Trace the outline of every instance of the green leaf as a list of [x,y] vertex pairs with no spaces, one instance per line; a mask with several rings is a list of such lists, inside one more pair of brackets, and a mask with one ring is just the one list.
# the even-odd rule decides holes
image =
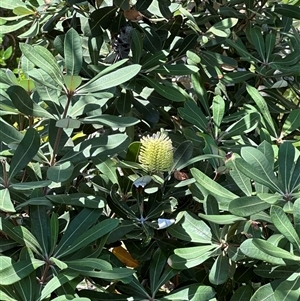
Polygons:
[[171,292],[171,293],[161,298],[160,297],[160,301],[207,301],[212,300],[216,293],[215,293],[214,289],[210,286],[201,285],[195,284],[190,284],[190,285]]
[[136,64],[132,64],[132,65],[124,67],[103,76],[95,80],[83,85],[77,89],[77,93],[81,94],[97,92],[103,90],[105,90],[109,88],[117,86],[125,82],[126,82],[138,74],[141,68],[141,65]]
[[279,178],[283,184],[283,188],[285,192],[291,192],[291,188],[292,173],[294,165],[295,152],[295,148],[291,143],[287,142],[284,143],[279,146],[278,161],[278,174]]
[[57,214],[54,211],[51,216],[50,223],[50,239],[49,244],[50,246],[50,250],[49,254],[53,254],[53,252],[56,246],[58,240],[59,230],[59,223]]
[[20,48],[23,54],[33,63],[37,66],[42,69],[53,78],[58,85],[62,87],[64,84],[61,71],[58,65],[57,64],[56,60],[52,55],[45,47],[41,46],[36,46],[34,47],[29,44],[21,43],[20,44]]
[[67,31],[67,32],[65,36],[64,43],[64,54],[66,70],[66,74],[69,75],[78,75],[80,72],[82,65],[82,52],[81,39],[79,35],[75,29],[71,28]]
[[209,279],[210,283],[215,284],[213,285],[218,285],[222,284],[226,282],[230,276],[230,266],[229,257],[225,256],[222,254],[220,254],[214,262],[214,263],[209,273]]
[[9,25],[1,25],[1,34],[5,34],[16,31],[17,30],[26,26],[33,21],[26,19],[18,21],[10,22]]
[[244,218],[233,215],[226,214],[224,215],[208,215],[199,213],[198,216],[203,219],[214,223],[222,225],[233,224],[238,221],[242,221],[245,220]]
[[80,235],[65,249],[60,249],[60,250],[56,252],[56,257],[59,258],[75,252],[76,251],[94,242],[117,227],[119,223],[120,222],[116,219],[107,219],[105,220],[100,222],[96,225],[91,228]]
[[59,163],[50,167],[51,168],[47,169],[47,175],[48,179],[54,182],[58,183],[66,181],[71,177],[73,172],[74,168],[73,164],[70,162],[64,162],[66,163],[59,164]]
[[99,209],[104,207],[105,205],[105,198],[99,196],[95,196],[82,193],[74,193],[70,195],[62,194],[64,195],[47,195],[46,197],[52,202],[62,205],[62,204],[89,208],[92,209]]
[[230,125],[224,132],[220,135],[222,139],[228,139],[234,136],[240,135],[251,131],[255,128],[256,128],[260,120],[260,116],[257,112],[253,112],[246,115],[239,120]]
[[188,35],[187,35],[183,40],[177,51],[176,56],[177,57],[182,56],[180,55],[185,55],[187,51],[192,49],[196,46],[198,37],[198,35],[193,33]]
[[132,31],[131,36],[131,45],[132,57],[133,63],[137,63],[136,64],[140,63],[140,60],[142,55],[143,47],[143,40],[142,35],[138,30],[134,28]]
[[54,276],[44,287],[41,293],[40,299],[38,300],[43,300],[47,297],[58,288],[63,286],[65,283],[69,283],[72,280],[77,277],[78,273],[63,273],[65,272],[61,273],[57,276]]
[[38,188],[43,188],[49,186],[52,182],[49,180],[46,180],[42,181],[38,181],[26,182],[14,183],[9,186],[15,190],[32,190]]
[[273,52],[275,46],[276,40],[276,35],[271,33],[269,34],[267,34],[265,38],[265,53],[266,51],[265,59],[268,63],[270,58],[270,57]]
[[149,271],[150,283],[150,288],[153,295],[155,295],[157,286],[157,283],[159,283],[159,280],[162,272],[166,264],[167,258],[167,256],[163,253],[161,249],[158,248],[153,255],[151,260],[150,263]]
[[256,104],[258,108],[260,113],[261,113],[270,129],[270,134],[271,134],[275,137],[277,137],[277,135],[273,120],[272,119],[268,106],[266,102],[257,89],[249,85],[246,85],[246,87],[247,91]]
[[33,128],[29,128],[26,132],[24,137],[18,146],[14,153],[14,155],[11,161],[8,180],[9,181],[22,169],[32,160],[37,153],[39,149],[40,143],[40,139],[39,135],[35,129]]
[[250,35],[255,48],[259,55],[262,61],[265,61],[265,44],[263,36],[261,32],[261,28],[256,26],[250,29]]
[[245,82],[256,75],[256,74],[251,72],[245,71],[235,71],[237,72],[232,72],[225,74],[221,80],[224,84],[233,84]]
[[[250,196],[252,195],[252,186],[249,178],[244,175],[236,166],[236,162],[235,159],[239,157],[237,154],[233,154],[230,158],[225,161],[225,165],[227,169],[228,168],[230,175],[234,181],[241,190],[245,195]],[[237,214],[235,214],[239,216],[241,215]]]
[[283,259],[266,254],[265,252],[260,250],[256,245],[255,246],[252,240],[254,240],[250,238],[246,240],[241,244],[240,249],[244,254],[250,258],[256,259],[268,262],[275,265],[284,266],[286,265],[285,261]]
[[96,258],[81,258],[81,259],[65,261],[65,262],[68,266],[68,267],[72,269],[80,272],[82,271],[95,270],[93,269],[100,270],[112,270],[112,265],[108,262],[102,259]]
[[299,20],[300,18],[300,8],[295,5],[282,4],[278,4],[276,5],[275,6],[275,12],[286,17],[290,18],[294,18]]
[[1,118],[0,119],[0,133],[1,141],[5,143],[6,144],[18,144],[23,138],[25,136],[18,131],[11,125],[9,124]]
[[275,288],[274,296],[276,300],[277,301],[298,301],[300,297],[300,278],[297,272],[293,275],[297,276],[290,279],[288,279],[280,283],[276,289]]
[[195,102],[189,100],[185,102],[184,107],[185,108],[179,108],[178,111],[181,117],[185,120],[189,122],[193,125],[197,127],[204,132],[208,131],[207,130],[207,125],[208,121],[202,111],[196,104]]
[[219,95],[215,95],[213,99],[212,110],[213,108],[213,118],[214,124],[218,127],[220,127],[222,120],[224,116],[225,110],[225,102],[223,98]]
[[274,224],[274,225],[278,230],[281,233],[295,246],[298,248],[300,247],[300,239],[295,229],[287,216],[281,207],[272,205],[270,212],[271,219]]
[[171,255],[168,259],[168,263],[172,268],[182,270],[180,269],[185,269],[194,267],[201,264],[202,263],[209,259],[215,251],[217,247],[213,245],[207,245],[203,246],[199,246],[186,248],[179,248],[174,250],[175,254]]
[[15,212],[15,209],[13,204],[11,200],[10,193],[8,188],[3,188],[5,189],[0,189],[0,210],[1,210],[5,212]]
[[175,87],[171,86],[162,84],[164,83],[159,83],[158,81],[151,79],[148,77],[143,76],[144,78],[151,87],[155,89],[155,91],[165,98],[175,102],[181,102],[185,100],[185,96],[181,93]]
[[29,260],[24,260],[19,262],[13,263],[12,263],[7,267],[3,269],[0,269],[0,285],[10,285],[19,281],[30,274],[39,267],[45,264],[44,261],[39,260],[35,259],[31,259]]
[[127,135],[123,134],[114,134],[114,135],[95,137],[97,138],[88,139],[78,144],[71,150],[59,161],[60,163],[70,161],[74,164],[81,162],[91,157],[97,156],[101,159],[107,159],[107,156],[116,154],[126,149],[129,144],[129,139]]
[[208,244],[211,243],[212,235],[210,229],[203,221],[199,219],[195,216],[188,212],[185,211],[180,213],[180,221],[168,228],[169,234],[175,237],[185,241],[189,241],[197,243],[204,243]]
[[270,204],[261,200],[259,197],[255,196],[245,196],[247,197],[242,197],[235,199],[230,202],[228,210],[232,213],[238,216],[241,216],[246,217],[260,212],[269,208]]
[[241,301],[250,300],[251,298],[253,289],[248,285],[243,285],[245,286],[240,286],[235,292],[233,296],[231,297],[230,301]]
[[79,212],[69,225],[58,245],[57,245],[54,257],[57,257],[57,254],[60,254],[69,248],[78,237],[83,234],[97,221],[101,214],[101,210],[84,208],[84,209]]
[[52,114],[51,114],[33,101],[25,90],[20,86],[12,86],[7,89],[7,93],[10,97],[13,103],[18,110],[22,113],[29,116],[47,118],[53,119],[54,118]]
[[236,165],[239,170],[252,179],[253,179],[259,183],[264,185],[277,192],[282,193],[281,187],[279,182],[274,174],[274,171],[272,167],[269,163],[267,158],[262,152],[257,149],[253,147],[243,147],[241,151],[241,155],[245,161],[237,159],[236,161]]
[[172,169],[173,170],[180,170],[182,165],[184,165],[191,157],[193,153],[193,143],[190,141],[184,141],[177,147],[174,153],[174,163]]
[[66,85],[67,89],[71,92],[75,91],[80,85],[82,82],[82,77],[77,75],[64,75],[63,77],[65,85]]
[[116,127],[116,128],[127,127],[132,126],[140,122],[140,120],[134,117],[122,117],[105,114],[101,114],[103,115],[95,116],[89,116],[85,118],[81,119],[80,119],[83,124],[101,124],[106,125],[113,128]]
[[57,120],[55,124],[56,127],[59,128],[63,128],[67,129],[71,128],[72,129],[76,129],[80,127],[81,126],[81,122],[79,120],[75,119],[67,118],[62,118],[64,119]]
[[274,292],[275,288],[274,283],[269,283],[257,288],[259,289],[255,292],[250,300],[251,301],[260,301],[264,300],[269,301],[277,301],[274,296]]
[[300,109],[295,109],[291,111],[285,120],[282,129],[282,135],[285,136],[289,135],[291,133],[300,127]]
[[234,194],[210,178],[199,170],[195,169],[197,168],[193,168],[192,167],[191,172],[197,183],[209,194],[213,195],[217,200],[219,204],[220,209],[222,210],[226,210],[231,200],[236,199],[238,196]]
[[154,72],[157,73],[164,75],[173,76],[188,75],[198,72],[199,68],[195,66],[191,65],[186,65],[180,64],[172,65],[166,64],[154,69]]
[[263,252],[271,256],[298,262],[300,261],[300,257],[296,256],[289,252],[272,244],[267,241],[261,240],[263,239],[254,238],[252,241],[255,246]]
[[114,6],[115,4],[118,8],[119,7],[124,10],[128,10],[130,9],[129,0],[113,0]]

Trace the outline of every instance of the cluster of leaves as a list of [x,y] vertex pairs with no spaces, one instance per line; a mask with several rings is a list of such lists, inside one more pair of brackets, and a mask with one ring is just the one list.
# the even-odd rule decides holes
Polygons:
[[[298,1],[273,2],[269,1],[175,1],[155,0],[130,2],[125,0],[86,1],[80,0],[8,0],[0,2],[0,7],[9,11],[11,16],[1,17],[1,33],[13,35],[17,30],[21,56],[17,75],[9,69],[0,68],[0,154],[2,166],[0,176],[0,301],[81,300],[162,300],[224,301],[251,300],[300,300],[300,165],[299,138],[300,116],[300,35],[299,30],[300,10]],[[141,137],[156,132],[163,127],[174,145],[174,163],[171,171],[149,175],[138,161]],[[129,57],[119,59],[115,57],[113,44],[123,25],[132,26]],[[131,22],[124,17],[132,5],[146,17],[147,22]]]

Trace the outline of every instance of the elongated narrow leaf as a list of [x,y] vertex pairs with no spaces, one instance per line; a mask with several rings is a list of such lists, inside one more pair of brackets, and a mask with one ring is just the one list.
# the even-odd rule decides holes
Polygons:
[[163,84],[164,83],[159,83],[158,81],[151,79],[148,77],[144,77],[145,79],[152,88],[154,88],[157,93],[169,100],[176,102],[181,102],[185,100],[185,96],[181,93],[175,87]]
[[262,61],[265,61],[265,44],[263,36],[261,32],[261,28],[259,27],[254,27],[250,29],[250,34],[251,38],[256,50],[258,53]]
[[[252,173],[254,168],[258,176],[254,177],[253,179],[266,186],[278,192],[282,192],[281,190],[282,188],[277,178],[275,177],[273,167],[269,164],[268,160],[264,154],[258,150],[252,147],[245,147],[241,149],[241,154],[244,160],[252,167],[250,172],[248,173]],[[237,167],[240,168],[240,164],[238,167],[238,164],[242,163],[242,161],[238,160],[237,163]]]
[[224,116],[225,108],[225,102],[223,98],[220,95],[216,95],[213,99],[213,106],[212,104],[213,112],[213,120],[216,126],[219,127],[220,127],[222,120]]
[[238,196],[234,194],[225,188],[221,185],[211,179],[206,175],[199,170],[195,168],[191,168],[191,172],[196,181],[201,187],[207,191],[207,194],[210,194],[214,196],[217,200],[219,204],[221,210],[226,209],[227,209],[229,204],[231,200],[236,199]]
[[167,64],[163,66],[155,69],[153,70],[157,73],[158,73],[171,76],[188,75],[192,74],[198,71],[199,69],[198,67],[191,65],[185,65],[181,64],[173,65],[167,65]]
[[77,277],[78,273],[72,272],[74,273],[61,273],[57,276],[54,276],[45,286],[42,291],[40,299],[41,300],[45,299],[48,296],[58,288],[62,286],[64,286],[62,285],[69,282],[72,280]]
[[102,259],[96,258],[82,258],[80,259],[79,259],[71,261],[65,261],[65,262],[68,266],[69,267],[75,270],[81,271],[82,270],[94,269],[101,270],[112,270],[112,265],[108,262]]
[[250,300],[250,297],[251,299],[253,289],[248,285],[244,285],[246,286],[241,286],[236,290],[234,294],[231,298],[230,301],[241,301]]
[[30,162],[37,153],[39,149],[40,143],[40,139],[39,135],[35,129],[33,128],[29,128],[26,132],[26,133],[24,137],[18,146],[11,161],[9,173],[9,181],[22,169]]
[[137,64],[135,64],[128,66],[124,67],[105,75],[94,81],[89,82],[86,84],[80,87],[77,91],[79,94],[83,94],[96,92],[108,89],[119,85],[129,80],[139,73],[141,66]]
[[282,4],[279,4],[275,5],[275,12],[279,14],[290,18],[294,18],[299,20],[300,18],[300,9],[299,7],[295,5]]
[[252,241],[253,239],[252,240],[251,238],[246,240],[241,244],[240,248],[243,253],[250,258],[261,260],[275,265],[284,266],[286,265],[285,261],[283,259],[266,254],[265,252],[260,250],[259,248],[254,245]]
[[292,173],[294,165],[295,151],[295,147],[290,143],[286,142],[286,143],[281,144],[279,148],[278,159],[278,173],[282,183],[284,191],[289,192],[291,191],[291,183]]
[[70,28],[66,34],[65,36],[64,45],[64,52],[66,69],[67,75],[78,75],[80,72],[82,64],[82,52],[81,39],[79,35],[75,29],[71,28]]
[[157,286],[158,281],[159,283],[159,279],[164,268],[166,264],[167,260],[167,256],[163,253],[161,249],[158,248],[155,252],[150,263],[150,269],[149,273],[150,277],[150,284],[151,292],[155,293],[155,289]]
[[210,229],[203,221],[199,219],[195,216],[188,212],[183,212],[182,215],[182,219],[181,217],[180,222],[168,228],[168,232],[173,236],[177,238],[181,239],[185,241],[190,241],[198,243],[204,243],[209,244],[211,241],[212,236],[211,233]]
[[101,124],[106,125],[110,127],[116,127],[116,128],[133,126],[141,121],[134,117],[124,117],[114,116],[106,114],[101,114],[103,115],[95,116],[91,116],[81,119],[82,124]]
[[300,239],[295,229],[287,216],[281,207],[272,205],[270,212],[271,218],[271,219],[274,224],[274,225],[278,230],[281,233],[293,244],[298,248],[300,247]]
[[175,254],[171,255],[168,259],[168,263],[172,268],[182,270],[180,269],[185,269],[193,267],[198,265],[204,262],[211,257],[213,252],[216,247],[217,246],[211,245],[207,245],[205,246],[200,246],[185,248],[175,249],[174,252]]
[[9,190],[8,188],[0,189],[0,210],[4,211],[5,212],[15,212],[15,209],[11,199]]
[[44,265],[44,261],[39,260],[35,259],[30,259],[32,260],[26,260],[13,263],[9,266],[3,269],[0,269],[0,285],[10,285],[17,282],[30,274],[36,269],[41,266]]
[[24,136],[11,125],[9,124],[1,118],[0,119],[0,133],[1,141],[6,144],[17,144],[22,140]]
[[253,295],[250,300],[251,301],[259,301],[263,300],[272,301],[277,301],[274,296],[274,292],[275,288],[273,283],[268,283],[258,288],[258,289]]
[[209,273],[209,281],[213,284],[218,285],[222,284],[226,282],[230,276],[230,266],[229,257],[225,256],[222,254],[218,256],[213,265]]
[[84,208],[84,209],[80,211],[80,213],[76,215],[76,216],[69,225],[67,229],[62,238],[57,246],[56,251],[54,257],[57,257],[57,254],[59,254],[66,250],[78,237],[79,236],[86,232],[97,220],[101,214],[101,210]]
[[261,113],[269,127],[271,131],[271,134],[275,137],[277,137],[277,133],[275,128],[274,123],[269,110],[268,106],[266,102],[257,89],[251,86],[247,85],[246,87],[247,91],[256,104],[258,108],[260,113]]
[[179,168],[184,164],[191,158],[193,151],[193,143],[190,141],[184,141],[178,146],[174,153],[174,164],[172,168],[172,170],[178,169]]
[[210,286],[201,285],[195,284],[191,284],[191,285],[184,287],[174,291],[167,295],[161,298],[160,297],[160,301],[208,301],[213,299],[216,293],[215,293],[214,289]]
[[275,290],[274,295],[276,301],[298,301],[300,297],[300,279],[299,275],[295,273],[297,276],[292,279],[284,280],[286,281],[281,282]]
[[255,128],[256,128],[260,120],[260,116],[257,112],[253,112],[244,116],[244,117],[230,125],[224,132],[221,137],[226,139],[230,138],[234,136],[240,135],[244,133],[247,133],[251,131]]
[[205,116],[201,110],[196,104],[195,102],[191,101],[186,101],[184,105],[184,108],[179,108],[178,110],[181,117],[192,124],[192,125],[196,126],[200,129],[205,132],[207,131],[208,122]]
[[50,239],[49,243],[50,247],[50,252],[48,253],[52,254],[56,246],[58,238],[59,232],[59,223],[57,214],[54,211],[51,216],[50,223]]
[[292,110],[286,119],[283,125],[282,131],[284,136],[288,135],[300,127],[300,109],[295,109],[293,110]]
[[37,66],[42,69],[53,78],[58,85],[62,87],[64,83],[63,80],[61,71],[57,64],[55,59],[52,55],[45,47],[41,46],[36,46],[34,47],[29,44],[21,43],[20,44],[20,48],[23,54],[33,63]]
[[26,91],[20,86],[12,86],[8,88],[7,92],[16,108],[22,113],[29,116],[39,117],[50,118],[55,118],[50,113],[37,104],[31,99]]
[[117,219],[108,219],[99,223],[79,236],[69,245],[67,249],[61,251],[56,253],[56,257],[59,258],[75,252],[76,251],[94,242],[117,227],[118,223],[119,223]]
[[248,197],[243,197],[237,198],[233,200],[230,202],[228,210],[232,213],[238,216],[241,216],[246,217],[260,212],[269,208],[270,204],[261,200],[259,197],[255,196],[246,196]]
[[254,238],[252,241],[255,246],[263,252],[271,256],[298,262],[300,261],[300,257],[296,256],[289,252],[272,244],[267,241],[261,240],[263,239]]
[[205,220],[218,224],[223,225],[233,224],[238,221],[241,221],[246,220],[242,217],[240,217],[233,215],[228,214],[220,215],[208,215],[200,213],[199,212],[198,216]]
[[43,254],[48,255],[50,250],[49,251],[50,235],[50,222],[49,217],[47,213],[47,208],[44,206],[31,206],[30,208],[31,230],[32,233],[36,238],[40,245],[43,252]]
[[252,195],[252,186],[249,178],[245,175],[236,167],[236,163],[235,159],[239,157],[237,154],[233,154],[225,163],[226,166],[229,170],[230,175],[234,181],[241,190],[245,195],[250,196]]

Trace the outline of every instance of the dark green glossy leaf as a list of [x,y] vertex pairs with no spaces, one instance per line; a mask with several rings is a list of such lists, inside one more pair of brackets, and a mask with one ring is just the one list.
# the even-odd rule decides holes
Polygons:
[[260,28],[256,26],[250,29],[250,34],[251,38],[256,50],[258,53],[262,61],[265,61],[265,44],[263,36],[261,32],[261,28]]
[[174,153],[174,166],[173,164],[172,170],[179,169],[180,171],[180,167],[186,163],[191,157],[193,152],[193,143],[190,141],[184,141],[177,147]]
[[12,86],[8,88],[7,92],[16,108],[22,113],[29,116],[38,117],[50,118],[54,118],[51,114],[33,101],[25,90],[20,86]]
[[241,301],[250,300],[252,295],[253,289],[248,285],[244,285],[246,286],[241,286],[236,290],[234,294],[231,298],[230,301]]
[[295,154],[295,149],[294,147],[291,143],[287,142],[282,144],[281,144],[279,148],[278,159],[278,174],[279,178],[282,182],[284,191],[288,192],[292,191],[290,189],[293,183],[291,183],[292,171],[293,171]]
[[43,265],[44,265],[44,261],[43,261],[36,259],[32,259],[30,260],[26,260],[14,263],[12,263],[7,267],[3,269],[0,269],[0,285],[10,285],[17,282],[30,274],[39,267]]
[[295,229],[287,216],[281,207],[272,205],[270,212],[271,218],[271,219],[274,224],[274,225],[278,230],[281,233],[295,246],[298,248],[300,247],[300,239]]
[[225,256],[222,254],[217,257],[217,258],[214,262],[214,263],[209,273],[209,279],[210,283],[217,285],[218,285],[222,284],[226,282],[230,276],[230,266],[229,257]]
[[275,12],[281,15],[285,16],[289,18],[294,18],[299,20],[300,18],[300,8],[294,5],[282,4],[279,4],[275,5]]
[[191,285],[179,289],[174,291],[160,299],[160,301],[207,301],[212,300],[215,295],[215,293],[214,289],[210,286],[201,285],[195,284],[191,284]]
[[282,131],[284,136],[288,135],[300,127],[300,109],[295,109],[290,112],[283,125]]
[[39,135],[35,129],[33,128],[29,128],[26,132],[24,137],[18,146],[11,161],[8,180],[10,181],[14,176],[30,162],[37,153],[39,149],[40,143],[40,139]]
[[103,115],[95,116],[90,116],[79,120],[83,123],[86,124],[100,124],[115,128],[127,127],[132,126],[140,122],[141,121],[134,117],[124,117],[114,116],[106,114],[101,114]]
[[238,216],[241,216],[246,217],[264,210],[269,208],[270,204],[261,200],[259,197],[255,196],[245,196],[247,197],[242,197],[235,199],[230,202],[228,210],[232,213]]
[[82,64],[82,52],[81,39],[79,35],[75,29],[71,28],[70,28],[66,34],[65,36],[64,45],[64,53],[66,69],[67,75],[78,75],[80,72]]
[[59,163],[50,167],[51,168],[47,169],[47,175],[48,179],[54,182],[58,183],[63,182],[69,179],[72,175],[74,168],[73,164],[70,162],[65,162],[61,164],[59,164]]
[[4,211],[5,212],[15,212],[15,209],[11,199],[9,189],[7,188],[1,188],[0,191],[0,210]]

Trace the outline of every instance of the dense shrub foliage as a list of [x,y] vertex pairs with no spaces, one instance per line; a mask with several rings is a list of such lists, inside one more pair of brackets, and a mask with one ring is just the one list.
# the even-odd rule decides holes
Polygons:
[[2,0],[1,6],[0,92],[0,268],[0,300],[7,301],[79,300],[84,301],[126,300],[261,301],[297,301],[300,297],[300,107],[300,12],[299,1],[235,1],[105,0]]

